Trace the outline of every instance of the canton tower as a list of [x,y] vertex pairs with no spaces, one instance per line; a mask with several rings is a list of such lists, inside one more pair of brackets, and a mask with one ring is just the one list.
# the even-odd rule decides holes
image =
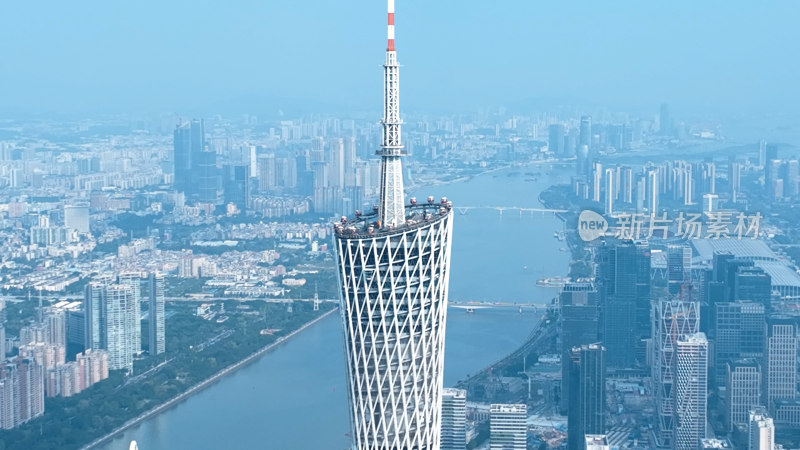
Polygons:
[[394,42],[394,0],[388,0],[388,43],[384,68],[384,96],[382,146],[376,153],[381,157],[380,201],[370,213],[355,212],[355,218],[344,218],[333,226],[341,292],[341,314],[343,322],[352,434],[356,450],[383,450],[398,449],[437,450],[440,444],[441,411],[446,315],[452,228],[452,203],[445,198],[438,202],[432,197],[419,203],[412,197],[407,205],[404,200],[401,157],[406,154],[401,141],[401,120],[399,114],[399,68]]

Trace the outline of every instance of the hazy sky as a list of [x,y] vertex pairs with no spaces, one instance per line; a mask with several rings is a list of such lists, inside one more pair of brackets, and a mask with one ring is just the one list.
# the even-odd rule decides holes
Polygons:
[[[665,100],[677,108],[709,107],[713,109],[742,111],[772,109],[795,111],[800,100],[800,1],[665,1],[397,0],[397,44],[401,65],[401,104],[405,110],[454,110],[500,105],[535,105],[540,99],[625,107],[651,107]],[[301,105],[330,112],[351,107],[374,109],[381,103],[381,65],[385,46],[385,0],[230,0],[145,0],[122,2],[104,0],[52,1],[5,1],[0,12],[0,110],[145,112],[203,110],[234,104],[242,109]]]

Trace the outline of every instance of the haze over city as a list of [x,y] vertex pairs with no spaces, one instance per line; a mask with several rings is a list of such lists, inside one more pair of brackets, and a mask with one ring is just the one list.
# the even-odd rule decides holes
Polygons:
[[6,4],[0,14],[0,450],[330,449],[335,450],[800,450],[800,91],[797,87],[800,6],[795,2],[503,2],[394,0],[342,2],[237,1],[233,6],[207,1],[117,3],[91,1]]
[[[752,2],[539,2],[513,0],[496,3],[479,1],[403,2],[398,34],[403,63],[404,107],[408,112],[427,111],[457,112],[504,105],[520,110],[571,103],[642,112],[665,100],[687,114],[706,111],[721,113],[796,113],[800,92],[796,84],[800,35],[796,25],[797,3],[782,0],[764,5]],[[380,51],[372,38],[381,33],[381,23],[369,19],[380,16],[383,2],[362,0],[342,2],[239,1],[231,4],[210,1],[140,2],[118,4],[94,0],[79,2],[8,2],[0,19],[0,96],[3,109],[31,113],[117,113],[174,111],[183,113],[254,112],[273,115],[279,109],[303,111],[374,110],[381,80],[373,76]]]

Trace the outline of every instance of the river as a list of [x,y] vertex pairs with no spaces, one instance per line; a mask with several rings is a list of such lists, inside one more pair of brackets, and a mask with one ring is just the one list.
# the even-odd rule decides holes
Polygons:
[[[257,360],[189,398],[127,430],[118,437],[95,448],[106,450],[126,450],[131,440],[137,440],[140,450],[203,449],[343,449],[349,446],[349,424],[340,318],[337,313],[325,319]],[[510,211],[499,212],[491,209],[471,209],[465,214],[455,213],[450,296],[455,301],[471,300],[537,304],[548,303],[555,293],[553,289],[537,287],[534,282],[541,277],[565,275],[570,254],[559,250],[565,244],[553,238],[553,233],[561,229],[561,222],[551,214]],[[450,386],[515,349],[531,331],[541,314],[527,308],[522,314],[515,308],[479,309],[473,314],[451,307],[448,313],[444,384]],[[478,176],[471,179],[422,189],[413,193],[422,200],[430,194],[447,195],[457,206],[512,206],[532,208],[541,207],[536,197],[543,188],[565,180],[569,172],[552,170],[544,166],[531,165],[525,168],[508,169]]]

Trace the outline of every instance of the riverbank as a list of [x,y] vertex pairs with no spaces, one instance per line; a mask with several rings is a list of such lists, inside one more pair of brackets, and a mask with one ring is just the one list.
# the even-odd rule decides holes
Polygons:
[[227,375],[247,365],[288,340],[332,314],[338,311],[338,308],[333,308],[295,330],[285,336],[280,338],[275,342],[266,346],[240,361],[221,370],[209,378],[197,384],[191,388],[164,403],[153,408],[130,420],[125,423],[111,432],[82,447],[81,450],[88,450],[96,447],[113,438],[128,429],[161,412],[179,403],[194,394],[212,385]]

